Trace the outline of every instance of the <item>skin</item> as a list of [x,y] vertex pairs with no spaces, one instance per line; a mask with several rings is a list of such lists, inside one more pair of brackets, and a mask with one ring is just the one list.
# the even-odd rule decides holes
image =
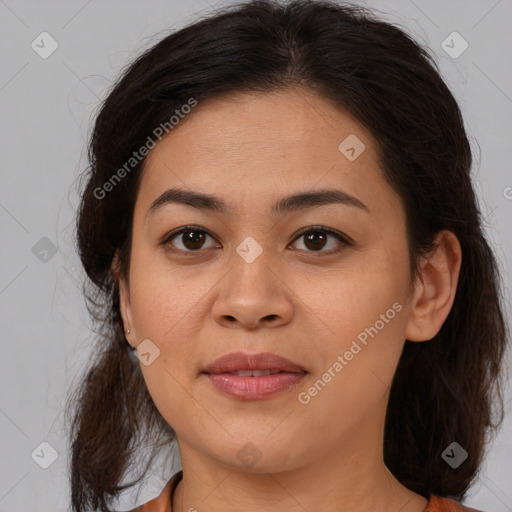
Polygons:
[[[439,331],[453,304],[461,260],[460,243],[448,230],[439,233],[437,248],[421,261],[421,275],[411,294],[404,212],[400,198],[385,181],[377,156],[377,145],[368,131],[352,117],[313,93],[299,88],[269,93],[241,93],[201,103],[148,154],[134,211],[133,239],[129,276],[119,276],[121,308],[128,341],[134,348],[147,338],[159,348],[161,354],[149,365],[140,367],[155,405],[177,434],[184,475],[174,494],[172,512],[196,511],[382,511],[421,512],[428,500],[402,486],[383,464],[383,428],[390,387],[405,340],[419,342],[431,339]],[[275,352],[309,371],[299,386],[262,400],[244,401],[221,394],[200,374],[206,364],[231,351]],[[308,390],[349,347],[360,332],[373,325],[396,301],[403,307],[308,404],[299,403],[298,394]],[[321,205],[275,217],[269,207],[282,196],[325,188],[342,190],[360,199],[370,211],[343,204]],[[168,204],[147,216],[151,203],[171,186],[214,195],[228,203],[228,213],[205,212],[187,205]],[[315,249],[297,230],[317,225],[333,228],[351,237],[356,246],[346,246],[331,234]],[[160,242],[172,231],[192,223],[207,231],[202,248],[187,245],[179,234],[165,245]],[[350,134],[355,134],[367,147],[355,161],[349,161],[337,147]],[[246,237],[254,237],[264,252],[250,264],[235,251]],[[236,455],[248,442],[256,446],[261,458],[249,469]]]

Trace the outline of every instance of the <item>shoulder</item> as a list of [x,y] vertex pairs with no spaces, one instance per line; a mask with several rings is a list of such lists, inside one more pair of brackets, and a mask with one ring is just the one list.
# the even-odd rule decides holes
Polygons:
[[427,507],[423,512],[483,512],[483,511],[465,506],[458,502],[454,500],[447,498],[443,498],[439,496],[435,495],[431,495]]
[[166,484],[159,495],[153,499],[127,512],[171,512],[171,501],[172,495],[177,485],[182,478],[182,470],[178,471]]

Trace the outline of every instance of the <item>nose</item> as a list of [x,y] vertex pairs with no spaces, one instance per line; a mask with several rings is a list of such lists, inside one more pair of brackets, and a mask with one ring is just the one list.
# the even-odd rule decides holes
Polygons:
[[241,257],[235,250],[229,262],[231,269],[219,284],[216,298],[212,308],[212,314],[216,322],[224,327],[241,328],[248,330],[253,330],[263,327],[277,327],[285,325],[291,321],[294,312],[293,293],[287,285],[284,275],[280,273],[278,264],[271,260],[269,252],[264,251],[257,259],[249,263]]

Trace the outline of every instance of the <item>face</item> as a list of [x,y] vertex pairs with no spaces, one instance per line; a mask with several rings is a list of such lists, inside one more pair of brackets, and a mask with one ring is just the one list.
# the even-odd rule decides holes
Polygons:
[[[133,237],[129,278],[121,283],[121,308],[129,342],[135,347],[144,342],[147,363],[140,366],[155,405],[176,432],[181,451],[195,451],[231,467],[244,467],[240,454],[253,449],[262,467],[283,470],[306,464],[329,453],[346,450],[357,435],[360,441],[373,442],[379,435],[391,382],[406,336],[410,306],[405,214],[399,197],[390,188],[379,165],[375,140],[356,120],[313,93],[302,89],[262,94],[242,93],[200,103],[147,157],[134,212]],[[216,358],[231,352],[255,353],[268,352],[287,358],[303,371],[291,384],[268,395],[233,395],[219,390],[203,372]],[[194,206],[176,200],[177,194],[164,194],[170,189],[215,197],[220,209],[202,200]],[[297,194],[307,194],[302,201],[282,201]],[[329,190],[331,195],[314,196]]]

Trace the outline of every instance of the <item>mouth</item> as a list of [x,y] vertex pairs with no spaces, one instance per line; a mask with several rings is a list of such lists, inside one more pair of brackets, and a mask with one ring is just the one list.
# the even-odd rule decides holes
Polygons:
[[245,372],[249,371],[253,373],[240,376],[255,376],[268,375],[268,373],[264,374],[255,373],[262,371],[272,374],[281,372],[292,373],[306,373],[305,369],[288,359],[278,355],[269,352],[253,353],[233,352],[224,355],[218,358],[204,368],[202,373],[213,374]]
[[244,400],[254,400],[266,398],[296,386],[305,377],[308,372],[297,364],[283,357],[270,353],[247,354],[239,352],[224,355],[205,367],[202,373],[215,389],[225,395]]
[[239,370],[234,372],[230,372],[224,373],[230,375],[234,375],[242,377],[258,377],[277,374],[282,373],[289,373],[280,370],[276,370],[272,371],[269,368],[264,370]]

